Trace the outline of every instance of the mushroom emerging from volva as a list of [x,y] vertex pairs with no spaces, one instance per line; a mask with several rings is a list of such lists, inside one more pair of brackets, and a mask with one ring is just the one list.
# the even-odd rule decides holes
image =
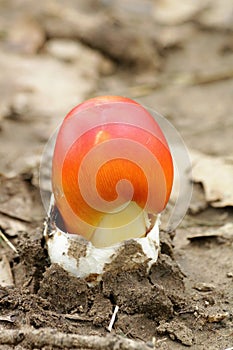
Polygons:
[[105,96],[91,99],[75,107],[65,118],[59,130],[53,155],[52,176],[53,197],[52,197],[48,223],[45,230],[45,235],[51,262],[57,263],[72,274],[92,282],[100,280],[102,275],[107,271],[114,271],[118,269],[135,269],[141,264],[145,264],[147,271],[157,259],[159,248],[159,228],[160,214],[166,206],[170,196],[173,180],[173,166],[172,157],[165,137],[158,124],[145,108],[131,99],[115,96]]

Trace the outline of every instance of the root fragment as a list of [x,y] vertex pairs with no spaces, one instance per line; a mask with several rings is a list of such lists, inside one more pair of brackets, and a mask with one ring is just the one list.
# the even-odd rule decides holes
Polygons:
[[68,334],[45,328],[38,330],[28,328],[24,328],[20,330],[1,330],[0,335],[0,344],[17,345],[22,342],[29,344],[34,347],[41,348],[45,346],[49,346],[61,348],[83,349],[104,350],[150,350],[150,348],[143,343],[134,341],[120,336],[116,336],[108,335],[106,337],[94,336],[86,336],[75,334]]

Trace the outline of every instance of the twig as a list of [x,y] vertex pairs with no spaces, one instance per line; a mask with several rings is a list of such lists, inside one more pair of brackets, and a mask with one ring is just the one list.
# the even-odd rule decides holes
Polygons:
[[110,333],[114,324],[117,313],[119,309],[120,308],[116,305],[112,316],[108,327],[107,329]]
[[76,334],[68,334],[64,333],[51,329],[46,329],[48,328],[38,330],[27,328],[23,328],[19,330],[1,330],[0,335],[0,344],[16,345],[24,341],[24,348],[26,344],[30,344],[30,348],[33,347],[41,348],[45,346],[49,346],[61,348],[83,349],[102,350],[152,350],[148,346],[141,342],[137,342],[120,336],[113,335],[107,335],[106,337],[96,336],[84,336]]
[[92,322],[93,320],[93,318],[79,315],[75,314],[63,314],[62,316],[67,319],[68,319],[72,321],[77,321]]
[[0,316],[0,321],[6,322],[13,323],[15,322],[13,316],[11,315],[4,315],[6,316],[2,315],[4,316]]
[[18,253],[16,248],[15,247],[4,234],[0,228],[0,236],[9,247],[16,253]]
[[32,220],[28,218],[20,216],[13,214],[10,213],[1,208],[0,213],[5,216],[9,218],[15,219],[19,221],[27,223],[31,223]]

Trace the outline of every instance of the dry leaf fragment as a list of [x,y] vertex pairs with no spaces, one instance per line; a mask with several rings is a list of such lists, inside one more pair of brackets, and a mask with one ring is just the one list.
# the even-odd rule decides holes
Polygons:
[[233,272],[228,272],[227,275],[228,278],[232,278],[233,276]]
[[40,202],[38,201],[39,195],[36,190],[28,185],[27,181],[24,181],[22,177],[15,177],[9,179],[3,176],[0,176],[0,213],[7,217],[12,219],[16,219],[22,222],[28,223],[34,221],[43,219],[44,212]]
[[211,228],[205,229],[203,232],[197,231],[196,227],[194,231],[190,230],[189,234],[187,238],[191,241],[193,241],[203,239],[221,237],[227,239],[232,239],[233,237],[233,224],[231,223],[227,223],[224,225],[219,227],[213,228],[209,227]]
[[13,278],[9,262],[5,255],[3,255],[1,260],[0,261],[0,286],[5,287],[9,286],[13,286],[14,285]]
[[203,187],[204,187],[206,200],[209,203],[214,207],[220,207],[233,206],[233,157],[225,157],[227,158],[208,156],[200,153],[194,155],[193,158],[194,158],[192,172],[193,181],[198,183],[202,183]]
[[[83,76],[95,77],[97,72],[104,74],[110,74],[113,72],[114,68],[113,62],[102,55],[101,53],[90,48],[81,43],[71,39],[50,39],[46,44],[44,50],[50,55],[56,59],[61,61],[79,64],[82,68],[83,72]],[[88,56],[89,64],[87,64],[87,58]]]
[[206,315],[206,318],[209,323],[216,323],[220,322],[229,316],[229,313],[227,312],[221,312],[217,313]]
[[156,20],[160,23],[170,25],[178,24],[183,23],[189,20],[194,18],[196,15],[200,13],[206,8],[208,1],[199,0],[194,1],[190,0],[182,1],[184,0],[160,0],[155,2],[154,9],[154,16]]
[[211,0],[209,8],[198,16],[198,21],[204,26],[214,28],[225,29],[232,30],[233,26],[233,4],[232,0]]
[[216,287],[212,284],[203,282],[197,282],[196,284],[195,282],[194,288],[199,291],[204,292],[209,292],[214,290],[215,288]]
[[15,22],[11,27],[9,32],[8,37],[7,43],[10,49],[17,52],[28,54],[35,54],[43,45],[46,39],[45,34],[42,28],[39,23],[34,20],[30,18],[26,18]]
[[68,64],[54,58],[47,54],[39,55],[21,55],[2,51],[0,54],[0,89],[1,93],[0,110],[0,131],[1,135],[0,140],[0,164],[1,172],[7,176],[15,176],[37,165],[38,157],[41,157],[44,144],[55,130],[62,118],[71,107],[85,99],[96,87],[98,81],[99,73],[106,61],[103,56],[91,49],[89,50],[81,50],[82,54],[76,62]]
[[23,222],[16,219],[12,218],[9,217],[0,213],[0,227],[4,232],[7,236],[13,237],[17,236],[20,232],[23,232],[27,230],[27,225]]

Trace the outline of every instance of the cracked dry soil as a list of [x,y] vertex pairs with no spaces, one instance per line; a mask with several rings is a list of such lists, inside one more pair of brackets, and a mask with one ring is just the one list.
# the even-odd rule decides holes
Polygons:
[[[1,314],[0,321],[3,330],[32,329],[42,329],[49,341],[42,348],[56,349],[62,346],[55,344],[49,346],[51,329],[67,334],[92,335],[99,335],[104,337],[108,334],[107,330],[115,305],[119,305],[119,309],[112,333],[121,336],[144,342],[148,348],[163,349],[181,349],[184,345],[195,349],[199,335],[204,334],[209,338],[213,334],[218,334],[218,329],[224,329],[226,334],[231,331],[230,298],[233,294],[226,296],[222,291],[216,290],[211,285],[200,283],[195,286],[197,294],[189,287],[192,283],[182,271],[174,255],[172,237],[166,233],[161,233],[161,250],[158,261],[152,268],[148,277],[143,269],[134,271],[117,271],[115,275],[106,273],[102,281],[94,287],[89,287],[86,281],[72,276],[56,264],[50,265],[43,243],[38,234],[38,239],[30,239],[26,234],[22,237],[19,246],[19,255],[13,259],[13,271],[18,288],[0,288],[0,306]],[[6,338],[0,348],[5,350],[9,348],[22,349],[35,349],[38,341],[31,336],[22,338],[18,336],[10,340]],[[223,304],[229,305],[228,312],[223,311]]]
[[[52,327],[59,331],[86,334],[105,334],[115,305],[120,306],[114,332],[131,337],[135,337],[139,339],[152,339],[160,322],[167,322],[187,304],[184,294],[184,288],[183,275],[177,263],[167,254],[161,253],[158,262],[152,269],[148,277],[143,269],[130,272],[119,271],[114,275],[106,273],[103,280],[97,286],[89,287],[85,280],[78,279],[69,274],[56,264],[48,265],[48,258],[40,240],[32,241],[26,236],[20,245],[20,252],[15,262],[15,274],[24,274],[24,283],[16,289],[0,288],[0,303],[1,313],[10,315],[11,321],[4,324],[13,325],[17,328],[23,325],[32,326],[36,328]],[[187,335],[185,331],[184,338],[180,335],[180,340],[186,342]],[[172,243],[167,235],[167,240],[164,245]],[[158,334],[162,334],[161,325]],[[25,347],[30,345],[22,343]]]

